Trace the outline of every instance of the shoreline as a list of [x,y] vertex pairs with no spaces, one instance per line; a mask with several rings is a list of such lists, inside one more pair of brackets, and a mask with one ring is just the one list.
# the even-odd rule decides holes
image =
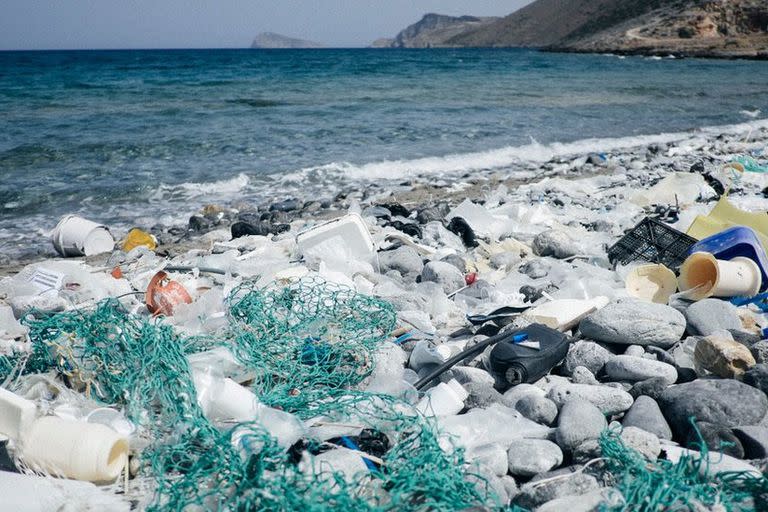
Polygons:
[[[288,211],[272,210],[272,203],[244,206],[235,201],[217,205],[202,205],[198,210],[190,209],[189,215],[200,217],[207,208],[213,211],[206,228],[197,231],[182,225],[164,226],[162,231],[152,233],[159,238],[158,253],[173,257],[195,248],[204,250],[209,238],[206,234],[230,227],[239,214],[271,216],[269,220],[292,223],[292,233],[300,226],[343,215],[352,199],[364,207],[384,202],[396,202],[416,211],[442,204],[454,207],[465,199],[482,200],[483,196],[503,185],[510,189],[533,185],[553,179],[579,180],[602,175],[625,176],[647,184],[661,177],[664,170],[687,171],[696,160],[727,163],[728,159],[768,145],[768,119],[738,124],[699,128],[691,131],[609,139],[585,139],[570,143],[536,144],[541,154],[501,169],[471,170],[465,172],[423,173],[409,179],[366,177],[344,186],[327,207],[318,206],[317,201],[299,199],[300,207]],[[11,276],[27,265],[57,257],[49,253],[20,258],[0,263],[0,277]],[[588,163],[589,158],[600,145],[605,143],[606,162]],[[485,152],[440,157],[450,167],[452,158],[466,159],[489,154]],[[277,196],[275,203],[297,198]],[[714,149],[706,155],[696,153],[703,148]],[[519,147],[519,152],[534,151],[534,147]],[[66,258],[73,262],[79,258]],[[664,152],[674,153],[665,157]]]

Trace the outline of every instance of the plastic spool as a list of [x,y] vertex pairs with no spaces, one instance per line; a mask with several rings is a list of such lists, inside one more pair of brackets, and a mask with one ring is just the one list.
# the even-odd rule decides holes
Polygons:
[[67,215],[61,219],[50,235],[55,249],[63,256],[89,256],[113,251],[115,242],[107,227],[75,215]]
[[626,278],[625,283],[626,290],[629,295],[646,301],[662,304],[667,304],[671,295],[675,293],[678,283],[674,272],[663,265],[659,264],[651,264],[647,265],[641,265],[632,269]]
[[46,416],[34,422],[22,440],[21,458],[25,465],[33,470],[74,479],[95,482],[110,482],[117,479],[128,460],[128,442],[124,437],[104,425],[70,421],[52,416]]
[[745,257],[738,257],[728,261],[716,259],[712,254],[704,252],[695,252],[688,257],[680,268],[679,286],[681,291],[690,291],[687,296],[695,301],[712,296],[719,297],[751,297],[757,294],[761,286],[761,274],[758,265],[750,259]]
[[417,404],[416,408],[422,413],[427,416],[448,416],[458,414],[464,407],[464,400],[468,397],[468,393],[457,380],[453,379],[446,383],[441,383],[428,391],[423,399]]

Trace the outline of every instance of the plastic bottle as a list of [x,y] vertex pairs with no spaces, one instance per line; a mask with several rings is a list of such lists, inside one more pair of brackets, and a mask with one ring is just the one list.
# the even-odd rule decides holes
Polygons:
[[22,438],[20,457],[26,466],[34,470],[74,479],[95,482],[112,482],[119,476],[128,460],[128,442],[123,436],[103,425],[71,421],[53,416],[46,416],[36,420]]
[[416,407],[419,411],[428,416],[448,416],[458,414],[464,407],[464,400],[468,397],[468,393],[457,380],[453,379],[445,383],[441,383],[427,391],[425,395]]

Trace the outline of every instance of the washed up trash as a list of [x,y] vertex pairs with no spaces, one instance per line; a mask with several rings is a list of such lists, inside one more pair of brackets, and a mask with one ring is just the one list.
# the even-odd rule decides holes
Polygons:
[[458,414],[464,407],[464,402],[469,394],[457,380],[453,379],[445,383],[441,383],[427,391],[425,397],[417,404],[416,408],[422,413],[427,416],[446,416]]
[[361,261],[370,262],[375,258],[375,246],[364,220],[357,214],[352,213],[314,227],[297,235],[296,240],[299,251],[307,261],[324,261],[328,259],[339,262]]
[[34,403],[12,392],[0,387],[0,434],[18,442],[33,422],[36,416],[36,407]]
[[[506,388],[519,384],[536,382],[564,359],[568,351],[569,343],[569,337],[560,332],[541,324],[532,324],[516,334],[526,334],[527,340],[517,340],[513,337],[496,344],[489,354],[489,369]],[[537,342],[539,348],[533,348],[529,342]],[[520,341],[528,341],[523,345]]]
[[768,257],[755,231],[748,227],[742,226],[735,226],[699,241],[691,247],[691,253],[698,252],[705,252],[710,253],[719,260],[730,260],[737,257],[745,257],[754,261],[758,266],[761,274],[762,284],[760,290],[765,291],[768,286]]
[[165,272],[161,271],[154,275],[147,288],[145,301],[146,300],[147,309],[154,315],[162,315],[169,316],[173,315],[174,307],[184,303],[190,304],[193,300],[183,285],[175,281],[168,279],[168,275]]
[[71,256],[91,256],[107,252],[111,252],[114,248],[115,243],[114,239],[106,226],[75,215],[67,215],[61,219],[50,235],[54,247],[59,254],[66,257]]
[[667,304],[671,295],[676,292],[678,284],[676,274],[665,266],[661,264],[647,264],[637,266],[631,269],[625,280],[626,290],[629,295],[649,302],[653,302],[661,304]]
[[33,470],[74,479],[95,482],[111,482],[116,480],[128,463],[128,442],[123,436],[104,425],[67,420],[54,416],[45,416],[34,421],[22,437],[20,455],[23,465]]
[[0,471],[0,494],[2,501],[0,508],[7,511],[20,512],[43,512],[73,510],[88,511],[130,512],[131,508],[130,503],[111,493],[101,489],[92,483],[73,480],[55,479],[47,477]]
[[418,371],[423,367],[428,365],[441,364],[448,360],[452,354],[451,348],[449,346],[442,344],[435,346],[427,339],[418,341],[410,355],[409,361],[409,365],[413,370]]
[[754,261],[746,257],[737,257],[728,261],[716,259],[712,254],[704,252],[695,252],[688,257],[680,268],[679,288],[686,293],[687,298],[698,300],[708,297],[751,297],[757,294],[761,288],[762,278],[760,269]]
[[141,246],[147,247],[150,250],[154,251],[157,247],[157,239],[152,235],[138,228],[132,228],[129,232],[126,238],[123,242],[122,247],[123,251],[129,252],[135,248]]
[[731,203],[726,196],[723,196],[706,216],[698,215],[687,231],[687,234],[697,239],[703,239],[721,232],[730,227],[737,226],[746,226],[754,229],[764,248],[768,248],[768,212],[749,212],[742,210]]
[[675,270],[680,266],[687,256],[691,247],[696,243],[696,239],[650,217],[646,217],[612,246],[608,250],[608,258],[612,263],[625,265],[639,261],[662,264],[671,269]]
[[701,175],[685,172],[676,172],[666,177],[648,189],[637,192],[631,197],[631,201],[638,206],[663,205],[689,205],[694,203],[701,197],[707,198],[715,196],[715,192]]
[[595,311],[607,305],[610,301],[609,297],[602,296],[587,300],[565,299],[560,299],[544,303],[527,311],[524,316],[529,318],[538,323],[545,325],[550,328],[560,331],[564,331],[569,330],[575,326],[584,318]]

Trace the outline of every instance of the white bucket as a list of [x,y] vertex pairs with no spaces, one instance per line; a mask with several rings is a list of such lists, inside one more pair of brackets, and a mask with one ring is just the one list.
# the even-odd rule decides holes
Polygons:
[[90,256],[112,251],[114,247],[115,242],[107,227],[75,215],[67,215],[61,219],[50,235],[55,249],[63,256]]
[[753,260],[743,257],[738,257],[728,261],[716,259],[712,254],[704,252],[695,252],[684,261],[680,269],[679,287],[681,291],[690,291],[687,296],[695,301],[708,297],[736,297],[740,296],[751,297],[759,292],[762,279],[759,267]]
[[117,479],[128,460],[128,442],[124,437],[104,425],[65,420],[54,416],[46,416],[35,421],[23,437],[19,456],[26,466],[33,470],[74,479],[95,482],[111,482]]

